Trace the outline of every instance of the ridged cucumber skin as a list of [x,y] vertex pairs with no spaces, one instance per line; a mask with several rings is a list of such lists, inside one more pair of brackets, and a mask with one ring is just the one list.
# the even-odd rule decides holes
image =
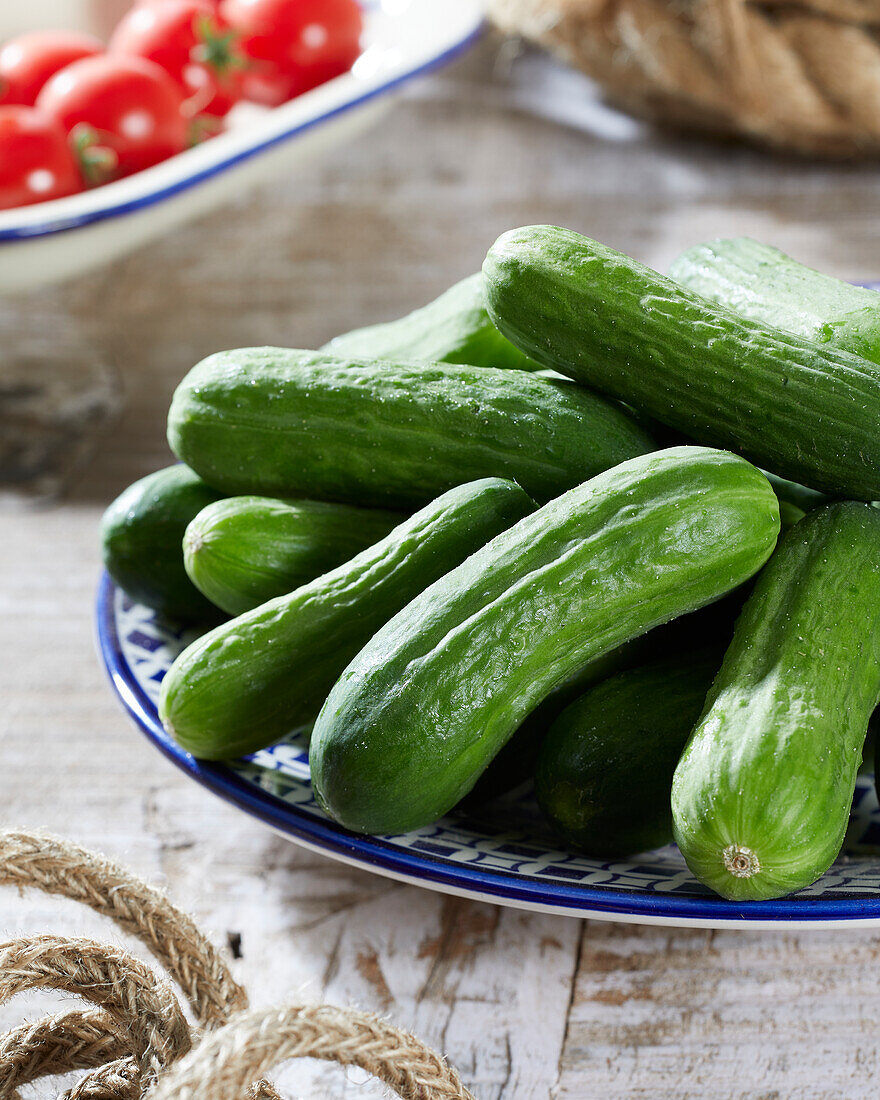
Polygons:
[[701,654],[689,651],[617,673],[586,691],[556,718],[541,746],[536,768],[536,793],[540,807],[551,827],[574,849],[596,857],[628,856],[667,844],[672,841],[671,787],[673,774],[692,729],[702,712],[706,695],[723,657],[722,651]]
[[493,245],[484,264],[488,307],[495,324],[520,348],[542,362],[681,431],[699,443],[731,449],[784,478],[848,499],[880,499],[880,435],[876,427],[880,395],[880,368],[867,360],[757,323],[702,298],[626,256],[568,230],[547,226],[532,226],[506,233]]
[[188,467],[179,464],[155,472],[133,483],[105,510],[101,526],[101,540],[104,565],[111,577],[133,600],[151,607],[166,617],[182,624],[214,621],[219,617],[217,610],[193,585],[185,570],[181,545],[186,526],[204,508],[219,499],[221,494],[207,485]]
[[844,501],[813,511],[787,533],[746,601],[720,671],[675,774],[671,798],[676,839],[693,874],[725,898],[742,901],[775,898],[810,885],[831,865],[842,844],[869,720],[880,695],[880,514],[869,506]]
[[551,692],[526,718],[478,778],[473,787],[463,799],[464,809],[477,809],[482,805],[534,779],[540,745],[549,727],[562,710],[590,686],[635,663],[646,650],[649,636],[642,636],[626,642],[592,661],[568,681]]
[[569,382],[537,377],[527,372],[449,365],[401,365],[365,360],[339,359],[320,353],[269,348],[241,350],[216,354],[195,367],[177,388],[169,414],[168,431],[170,446],[211,484],[227,493],[288,497],[305,496],[369,506],[409,509],[421,506],[453,486],[490,475],[515,480],[534,498],[544,501],[624,459],[655,449],[653,439],[618,406]]
[[745,317],[880,363],[880,297],[875,290],[855,286],[802,265],[778,249],[747,237],[701,243],[681,254],[670,267],[671,277],[701,296],[731,309]]
[[202,510],[188,525],[183,541],[185,571],[199,590],[214,604],[230,615],[239,615],[279,595],[286,594],[347,561],[385,536],[406,517],[401,513],[314,501],[286,501],[270,498],[249,496],[224,498]]
[[427,586],[459,564],[484,543],[535,509],[534,502],[514,483],[501,479],[485,479],[452,489],[396,527],[390,534],[349,561],[289,594],[270,601],[203,636],[179,656],[163,681],[159,712],[165,726],[185,749],[205,759],[230,759],[274,743],[294,729],[313,721],[338,675],[381,626]]
[[[473,808],[534,779],[541,747],[553,723],[564,710],[595,685],[626,670],[652,664],[671,653],[706,651],[718,651],[717,670],[724,648],[730,641],[734,623],[752,582],[748,581],[725,597],[692,613],[684,615],[620,646],[587,665],[580,673],[548,695],[526,719],[489,765],[465,800],[466,807]],[[780,518],[789,506],[780,501]]]
[[464,796],[524,719],[551,691],[597,657],[658,624],[717,599],[756,572],[770,554],[779,531],[778,503],[766,479],[748,463],[728,453],[688,447],[670,449],[627,461],[554,500],[496,538],[416,598],[379,631],[339,678],[314,726],[310,753],[313,787],[323,806],[338,822],[357,832],[394,833],[420,827],[442,816]]
[[357,329],[331,340],[323,349],[332,355],[404,362],[413,361],[439,362],[506,369],[537,370],[540,365],[513,346],[491,323],[485,305],[482,274],[479,272],[458,282],[434,301],[397,320]]

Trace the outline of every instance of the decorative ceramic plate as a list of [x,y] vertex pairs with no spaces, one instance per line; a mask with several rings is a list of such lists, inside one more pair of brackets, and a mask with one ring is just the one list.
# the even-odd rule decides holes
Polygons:
[[110,261],[237,196],[246,187],[321,154],[331,146],[342,143],[373,121],[391,101],[391,94],[409,80],[452,59],[477,37],[482,22],[482,0],[361,0],[366,13],[363,53],[349,72],[271,111],[242,103],[234,109],[227,132],[154,167],[108,185],[66,198],[0,212],[0,292],[15,291],[70,277]]
[[150,609],[133,603],[104,575],[97,597],[98,642],[107,671],[125,708],[149,738],[170,760],[195,780],[295,842],[334,858],[407,882],[468,897],[538,911],[619,921],[715,927],[809,927],[880,923],[880,815],[871,775],[859,776],[850,829],[841,858],[817,884],[786,899],[737,905],[714,896],[693,878],[674,845],[632,859],[602,862],[563,851],[543,824],[533,801],[525,796],[502,799],[481,814],[454,813],[431,826],[403,835],[367,837],[350,833],[323,814],[312,796],[306,746],[294,739],[229,765],[199,762],[176,745],[163,730],[156,711],[160,684],[174,657],[194,635],[184,635],[158,619]]

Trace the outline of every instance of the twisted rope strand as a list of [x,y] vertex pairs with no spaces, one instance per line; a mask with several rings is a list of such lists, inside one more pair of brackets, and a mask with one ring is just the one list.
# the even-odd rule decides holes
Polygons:
[[34,889],[76,900],[114,921],[122,930],[141,939],[184,992],[199,1022],[207,1027],[223,1023],[229,1014],[247,1007],[247,995],[235,981],[225,960],[185,913],[171,904],[166,896],[112,862],[55,837],[9,831],[0,834],[0,883]]
[[98,1005],[111,1015],[130,1036],[137,1073],[145,1088],[154,1081],[165,1066],[191,1047],[189,1027],[169,983],[158,980],[147,966],[125,951],[86,940],[44,935],[28,939],[19,939],[0,945],[0,1004],[23,991],[47,988],[74,993]]
[[222,1030],[206,1038],[196,1050],[176,1064],[163,1078],[150,1100],[204,1100],[206,1083],[211,1082],[210,1100],[238,1100],[251,1081],[285,1060],[308,1057],[335,1061],[343,1065],[356,1065],[383,1081],[405,1100],[475,1100],[455,1072],[440,1056],[411,1035],[370,1014],[323,1005],[255,1010],[239,1015]]
[[416,1038],[369,1014],[326,1006],[286,1008],[238,1014],[224,1027],[234,1005],[247,1005],[246,994],[232,978],[226,963],[190,920],[158,892],[108,861],[54,838],[18,833],[0,834],[0,881],[73,898],[108,916],[148,945],[188,995],[197,1019],[217,1028],[188,1056],[193,1036],[168,981],[159,981],[150,968],[125,951],[84,940],[47,936],[15,940],[0,946],[0,1003],[25,990],[48,988],[73,993],[99,1007],[65,1014],[13,1029],[0,1037],[0,1100],[19,1100],[17,1088],[40,1077],[90,1069],[60,1100],[276,1100],[279,1093],[261,1076],[276,1063],[298,1057],[313,1057],[361,1067],[393,1088],[405,1100],[473,1100],[453,1068]]
[[807,153],[840,156],[880,154],[880,0],[692,0],[689,4],[669,0],[490,0],[490,11],[501,29],[522,35],[544,45],[597,80],[614,100],[636,113],[680,126],[697,127],[724,134],[738,133],[762,142]]
[[132,1059],[124,1059],[111,1062],[86,1075],[74,1086],[62,1095],[61,1100],[139,1100],[144,1094],[145,1087],[136,1065]]
[[72,1070],[96,1068],[131,1053],[131,1044],[125,1042],[114,1019],[102,1010],[91,1009],[80,1012],[69,1012],[17,1027],[0,1036],[0,1096],[5,1096],[38,1078],[68,1072]]

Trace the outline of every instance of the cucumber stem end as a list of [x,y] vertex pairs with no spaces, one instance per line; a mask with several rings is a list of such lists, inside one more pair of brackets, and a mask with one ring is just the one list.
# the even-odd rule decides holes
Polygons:
[[185,552],[192,557],[197,556],[204,546],[204,539],[201,531],[191,530],[188,529],[185,535]]
[[755,852],[743,845],[731,844],[724,849],[722,855],[724,866],[731,875],[738,878],[750,878],[761,871],[760,862]]

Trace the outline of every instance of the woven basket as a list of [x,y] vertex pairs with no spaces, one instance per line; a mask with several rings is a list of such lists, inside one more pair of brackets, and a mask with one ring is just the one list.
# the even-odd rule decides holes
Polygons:
[[599,82],[611,100],[639,115],[683,128],[744,137],[780,148],[831,157],[870,157],[880,152],[880,0],[490,0],[491,13],[502,31],[521,35],[546,47]]

